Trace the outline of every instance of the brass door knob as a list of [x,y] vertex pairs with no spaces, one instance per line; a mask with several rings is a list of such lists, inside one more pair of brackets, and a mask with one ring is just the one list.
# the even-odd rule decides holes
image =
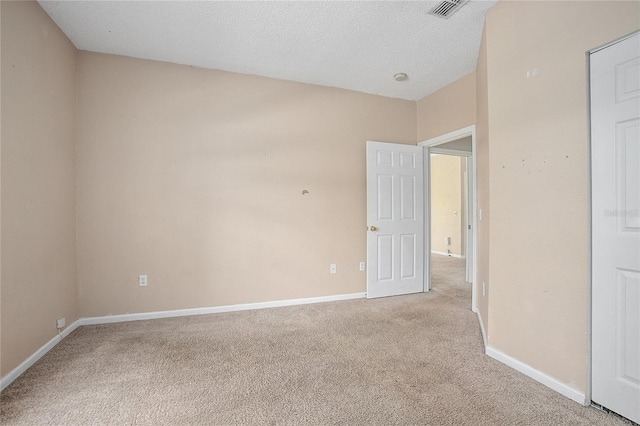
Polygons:
[[377,227],[373,226],[371,226],[370,229],[372,231],[376,231],[377,229]]

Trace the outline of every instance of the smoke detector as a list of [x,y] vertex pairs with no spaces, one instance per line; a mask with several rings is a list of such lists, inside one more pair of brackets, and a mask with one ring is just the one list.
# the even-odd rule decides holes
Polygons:
[[438,4],[428,13],[441,18],[447,19],[460,9],[469,0],[444,0]]
[[408,75],[405,73],[398,73],[394,75],[394,79],[399,82],[404,81],[408,79]]

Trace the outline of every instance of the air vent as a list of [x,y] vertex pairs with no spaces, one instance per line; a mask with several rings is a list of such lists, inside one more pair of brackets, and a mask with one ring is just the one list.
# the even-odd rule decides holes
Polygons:
[[445,0],[435,6],[429,13],[429,14],[440,17],[446,19],[450,17],[462,7],[468,0]]

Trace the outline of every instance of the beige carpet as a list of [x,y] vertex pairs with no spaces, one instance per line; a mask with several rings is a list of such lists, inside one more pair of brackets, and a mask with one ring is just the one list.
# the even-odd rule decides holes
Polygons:
[[72,333],[1,394],[0,424],[7,425],[21,424],[126,425],[174,425],[197,424],[232,425],[258,424],[301,425],[625,425],[621,419],[575,403],[484,355],[477,318],[470,310],[470,286],[463,282],[464,264],[461,260],[437,256],[435,261],[432,293],[372,300],[359,300],[253,311],[83,327]]

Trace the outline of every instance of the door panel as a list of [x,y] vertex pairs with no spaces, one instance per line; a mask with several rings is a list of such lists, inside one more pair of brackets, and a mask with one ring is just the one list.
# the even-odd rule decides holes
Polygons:
[[592,188],[592,400],[636,422],[640,422],[640,35],[632,37],[591,54]]
[[393,220],[393,211],[392,207],[393,193],[393,175],[377,175],[378,185],[378,196],[377,207],[378,211],[377,220]]
[[401,235],[401,268],[400,279],[415,278],[415,235]]
[[617,287],[616,291],[617,301],[616,305],[617,309],[617,319],[619,330],[619,336],[617,336],[616,350],[617,376],[632,387],[636,387],[640,386],[640,364],[636,361],[640,359],[640,308],[639,304],[640,298],[640,273],[637,271],[629,271],[617,269]]
[[400,216],[401,220],[415,220],[415,176],[400,176],[401,188],[401,214]]
[[[616,133],[617,137],[616,146],[617,162],[620,166],[620,172],[618,175],[618,188],[620,189],[619,204],[618,208],[622,211],[640,211],[640,195],[637,186],[633,184],[640,181],[640,118],[636,118],[622,123],[617,123]],[[640,215],[633,215],[625,214],[620,217],[619,228],[622,232],[636,232],[640,231]]]
[[[377,241],[378,261],[377,270],[378,272],[377,277],[377,281],[393,280],[393,235],[376,235]],[[372,264],[369,260],[369,265],[376,265]]]
[[421,147],[377,142],[367,142],[367,218],[368,222],[367,253],[368,268],[367,279],[367,298],[379,297],[419,292],[423,291],[424,283],[424,225],[423,156]]

